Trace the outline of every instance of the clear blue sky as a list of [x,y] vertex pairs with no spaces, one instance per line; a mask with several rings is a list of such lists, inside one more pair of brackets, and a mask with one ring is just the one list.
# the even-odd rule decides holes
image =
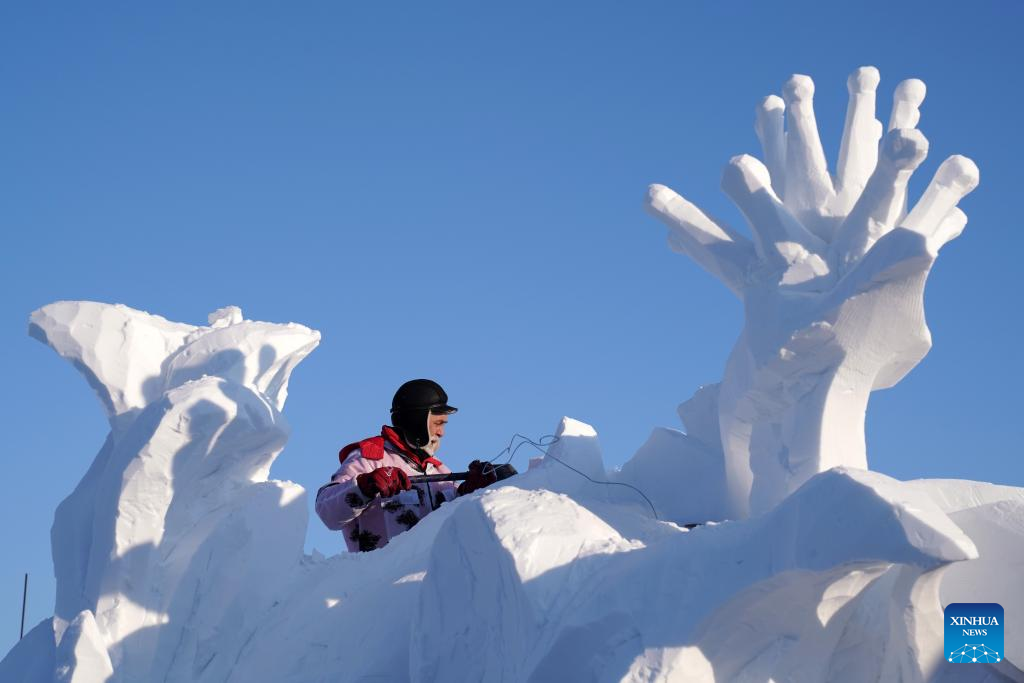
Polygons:
[[[930,87],[920,127],[931,140],[931,155],[911,185],[915,198],[942,158],[966,153],[982,168],[982,186],[961,204],[971,218],[965,234],[943,250],[925,296],[935,349],[899,387],[873,396],[867,424],[870,466],[897,477],[964,477],[1024,486],[1020,299],[1020,126],[1023,4],[1008,2],[846,3],[674,3],[176,3],[172,5],[7,3],[0,6],[0,220],[4,236],[0,338],[8,381],[0,397],[7,446],[0,486],[0,652],[17,639],[22,573],[31,573],[29,626],[52,613],[53,585],[48,534],[54,508],[84,473],[108,431],[98,403],[76,371],[25,333],[29,312],[56,299],[114,301],[198,325],[216,307],[239,304],[248,318],[306,324],[323,332],[322,346],[294,372],[286,413],[294,433],[272,474],[315,490],[333,470],[338,447],[380,429],[396,385],[416,375],[439,379],[457,406],[442,455],[454,467],[498,452],[514,431],[540,436],[567,414],[597,427],[609,466],[623,463],[657,425],[679,427],[674,408],[700,384],[717,381],[741,323],[739,304],[717,281],[665,246],[665,229],[640,209],[647,184],[661,181],[737,226],[743,222],[717,189],[721,167],[732,154],[760,151],[752,127],[754,104],[796,71],[815,78],[817,113],[827,151],[835,159],[846,102],[845,76],[860,64],[880,67],[882,121],[897,81],[920,76]],[[312,517],[308,545],[331,555],[344,546]]]

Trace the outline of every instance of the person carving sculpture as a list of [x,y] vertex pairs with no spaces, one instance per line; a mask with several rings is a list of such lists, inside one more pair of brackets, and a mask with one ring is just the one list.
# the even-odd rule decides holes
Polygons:
[[421,519],[444,503],[494,483],[498,478],[491,463],[474,460],[469,466],[469,477],[457,486],[451,481],[412,484],[408,477],[429,474],[447,474],[451,472],[436,456],[450,415],[458,411],[448,404],[448,396],[440,384],[428,379],[415,379],[403,384],[394,395],[391,411],[391,426],[383,425],[381,434],[345,446],[339,453],[340,466],[329,482],[317,491],[315,507],[318,515],[329,529],[343,531],[349,551],[370,551],[384,546],[395,536],[411,528]]

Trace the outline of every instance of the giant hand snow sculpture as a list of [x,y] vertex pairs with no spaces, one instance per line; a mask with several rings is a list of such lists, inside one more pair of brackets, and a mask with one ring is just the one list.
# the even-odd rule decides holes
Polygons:
[[77,488],[58,508],[51,534],[57,591],[53,629],[57,680],[101,680],[115,670],[119,681],[224,680],[280,585],[299,565],[306,522],[304,490],[294,482],[268,481],[269,467],[288,439],[288,426],[282,415],[290,372],[319,342],[319,333],[302,326],[245,321],[234,306],[211,313],[208,326],[184,325],[122,306],[85,302],[58,302],[32,313],[29,333],[50,346],[82,372],[101,400],[112,428],[106,442]]
[[920,80],[906,80],[897,87],[887,134],[875,118],[875,90],[880,78],[875,67],[862,67],[849,77],[849,102],[836,175],[829,175],[812,107],[813,83],[807,76],[794,76],[784,85],[783,96],[767,96],[758,107],[756,127],[766,163],[747,155],[733,157],[723,171],[722,188],[743,213],[751,229],[752,240],[711,217],[664,185],[650,186],[647,208],[670,228],[669,246],[693,259],[729,287],[744,302],[745,326],[730,356],[717,395],[718,426],[724,458],[729,515],[741,517],[773,506],[815,474],[838,465],[867,468],[863,421],[870,391],[895,386],[930,350],[930,336],[923,314],[923,293],[928,273],[942,245],[959,235],[967,219],[956,203],[979,183],[976,164],[959,155],[945,160],[912,210],[907,213],[907,181],[927,154],[928,142],[916,127],[926,87]]

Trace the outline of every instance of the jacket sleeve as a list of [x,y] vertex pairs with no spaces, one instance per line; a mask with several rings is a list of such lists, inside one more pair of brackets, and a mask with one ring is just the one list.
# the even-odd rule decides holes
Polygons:
[[[442,503],[454,500],[457,496],[457,483],[446,481],[444,482],[438,482],[432,485],[434,494],[434,508],[439,507]],[[436,473],[449,474],[452,472],[446,465],[442,464],[438,466],[433,466]]]
[[333,530],[339,530],[358,516],[372,500],[364,495],[357,486],[356,477],[360,474],[371,471],[376,468],[372,463],[362,458],[358,448],[349,455],[332,477],[330,481],[318,490],[315,503],[316,512],[326,526]]

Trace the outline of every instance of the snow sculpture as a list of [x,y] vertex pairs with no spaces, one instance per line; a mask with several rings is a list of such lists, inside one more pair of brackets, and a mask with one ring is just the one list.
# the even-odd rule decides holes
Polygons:
[[[633,491],[598,483],[607,476],[596,432],[589,425],[564,417],[549,455],[518,476],[446,504],[386,547],[371,553],[304,556],[302,550],[307,518],[304,490],[294,483],[268,480],[269,469],[289,435],[282,412],[292,369],[318,344],[319,334],[305,327],[245,321],[236,306],[212,312],[208,327],[180,324],[122,306],[83,302],[58,302],[33,313],[29,331],[71,362],[96,390],[112,427],[106,442],[75,491],[58,508],[52,534],[57,593],[55,616],[34,627],[0,662],[0,681],[18,683],[316,681],[339,680],[438,681],[558,680],[637,681],[1024,681],[1024,630],[1007,631],[1005,659],[997,663],[952,666],[944,660],[941,605],[957,602],[1000,602],[1008,614],[1024,613],[1024,592],[1014,568],[1024,562],[1024,489],[961,481],[899,481],[864,470],[863,413],[870,389],[896,383],[929,348],[920,304],[925,278],[938,250],[966,221],[954,204],[978,179],[971,163],[956,158],[944,165],[916,208],[904,217],[906,178],[923,155],[923,139],[914,129],[923,88],[912,82],[899,88],[890,131],[876,160],[877,125],[871,114],[876,72],[856,73],[837,181],[828,179],[812,119],[809,82],[797,77],[787,89],[790,133],[783,135],[781,102],[765,100],[760,129],[771,171],[744,157],[728,167],[724,184],[755,226],[754,243],[715,223],[665,188],[654,188],[650,207],[673,227],[672,242],[728,283],[747,304],[747,324],[720,385],[705,386],[678,409],[688,433],[659,429],[617,476],[638,484],[677,522],[753,515],[693,529],[655,520]],[[859,441],[835,450],[845,428]],[[818,470],[847,460],[861,466]]]
[[931,343],[922,308],[926,277],[941,247],[961,233],[967,219],[956,203],[979,183],[979,169],[967,158],[953,155],[942,164],[918,203],[907,213],[907,181],[928,153],[928,142],[916,127],[926,86],[915,78],[898,84],[886,135],[875,117],[875,93],[880,77],[875,67],[862,67],[847,80],[850,98],[835,177],[828,172],[812,105],[814,86],[809,76],[795,75],[783,86],[783,98],[768,96],[757,107],[756,130],[762,144],[765,163],[745,154],[732,158],[723,171],[722,189],[739,208],[751,228],[752,239],[714,219],[664,185],[651,185],[646,208],[670,228],[669,247],[685,254],[729,287],[744,302],[745,326],[729,358],[720,386],[704,389],[715,393],[729,517],[739,518],[771,508],[815,474],[839,465],[867,468],[863,423],[870,391],[894,386],[925,356]]
[[[105,448],[77,489],[59,508],[53,532],[58,595],[57,616],[38,625],[0,663],[0,680],[14,683],[155,681],[212,683],[351,680],[426,681],[569,680],[628,681],[823,680],[965,681],[1022,680],[1023,636],[1009,633],[1003,662],[953,670],[943,662],[941,604],[977,600],[1001,602],[1010,614],[1024,609],[1024,595],[1012,570],[1024,547],[1024,490],[971,482],[898,482],[876,473],[840,468],[818,475],[769,513],[748,520],[708,525],[692,531],[654,520],[646,509],[546,458],[512,479],[443,506],[386,547],[371,553],[303,556],[306,505],[296,484],[266,481],[265,465],[283,443],[286,428],[272,398],[253,389],[269,376],[287,377],[247,355],[216,356],[226,348],[276,348],[275,359],[297,361],[316,344],[316,333],[304,328],[228,320],[231,341],[217,347],[209,337],[222,327],[187,328],[124,307],[64,303],[35,313],[33,331],[71,359],[90,359],[87,376],[102,377],[110,405],[124,406]],[[605,469],[595,430],[565,417],[552,456],[598,478]],[[159,392],[191,343],[206,339],[208,355],[189,353],[189,360],[242,380],[206,375]],[[119,397],[157,396],[143,408]]]
[[[1000,601],[1008,612],[1024,600],[1016,575],[1007,569],[1024,546],[1024,489],[961,481],[899,482],[879,473],[841,467],[816,475],[770,512],[749,519],[702,526],[689,532],[622,505],[607,502],[604,487],[584,482],[566,495],[548,490],[552,461],[455,505],[434,538],[422,577],[415,623],[430,626],[411,630],[411,681],[589,680],[711,683],[715,681],[954,681],[1022,680],[1021,658],[1024,636],[1007,640],[1005,661],[972,668],[947,666],[943,656],[942,604],[975,600]],[[575,463],[590,461],[599,450],[595,434],[566,419],[560,431],[575,436],[564,441],[559,457]]]
[[103,680],[114,670],[121,681],[184,680],[224,680],[259,615],[273,601],[274,587],[293,571],[301,558],[307,518],[303,489],[292,482],[268,481],[269,467],[288,439],[288,426],[282,415],[291,370],[318,345],[319,333],[302,326],[244,321],[237,306],[211,313],[208,328],[180,324],[125,307],[88,302],[59,302],[32,313],[29,332],[71,361],[99,395],[112,430],[84,479],[58,509],[51,533],[57,589],[53,634],[56,678],[76,681]]

